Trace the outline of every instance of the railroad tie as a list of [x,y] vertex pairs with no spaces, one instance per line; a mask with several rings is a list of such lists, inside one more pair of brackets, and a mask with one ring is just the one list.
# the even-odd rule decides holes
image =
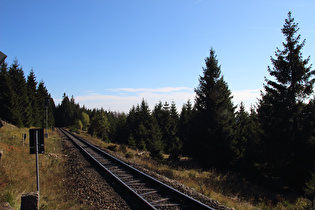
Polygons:
[[154,191],[150,191],[145,193],[138,194],[141,196],[147,195],[159,192],[155,190],[152,190]]

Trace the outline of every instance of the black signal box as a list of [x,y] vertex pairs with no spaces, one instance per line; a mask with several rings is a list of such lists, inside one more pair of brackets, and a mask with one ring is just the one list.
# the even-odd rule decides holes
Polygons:
[[30,148],[30,154],[36,154],[36,136],[37,134],[38,146],[38,152],[39,154],[43,154],[44,152],[44,129],[31,129],[29,130]]

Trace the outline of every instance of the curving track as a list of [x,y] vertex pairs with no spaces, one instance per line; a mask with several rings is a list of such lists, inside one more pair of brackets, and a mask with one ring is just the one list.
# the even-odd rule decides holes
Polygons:
[[111,176],[136,198],[139,204],[148,209],[214,209],[194,199],[155,179],[114,157],[88,142],[81,137],[73,134],[63,129],[59,130],[66,135],[80,150],[92,160],[104,171]]

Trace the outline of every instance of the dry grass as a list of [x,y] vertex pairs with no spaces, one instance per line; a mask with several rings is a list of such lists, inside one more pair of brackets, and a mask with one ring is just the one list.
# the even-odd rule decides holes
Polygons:
[[[3,152],[0,168],[0,202],[8,202],[14,209],[20,209],[21,197],[23,193],[36,191],[36,173],[35,154],[29,154],[29,146],[28,129],[12,127],[14,126],[5,125],[0,130],[0,148]],[[39,154],[40,198],[40,209],[67,209],[72,208],[77,209],[83,207],[67,199],[67,191],[64,185],[65,169],[66,157],[63,155],[62,150],[61,140],[58,133],[49,131],[49,138],[45,139],[45,154]],[[22,142],[22,133],[26,133],[27,137],[24,146]]]

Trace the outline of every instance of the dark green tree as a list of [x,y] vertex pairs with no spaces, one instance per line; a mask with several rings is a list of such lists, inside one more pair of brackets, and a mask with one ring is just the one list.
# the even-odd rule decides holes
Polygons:
[[162,140],[162,134],[159,127],[157,122],[156,121],[153,117],[150,126],[149,134],[148,138],[149,140],[147,144],[148,145],[148,149],[150,152],[151,157],[157,160],[163,160],[163,153],[165,145],[163,141]]
[[176,160],[178,159],[182,149],[183,144],[181,139],[178,136],[178,130],[179,116],[177,110],[176,105],[174,101],[172,101],[170,109],[170,127],[169,131],[170,135],[170,141],[169,145],[170,149],[170,158]]
[[136,148],[137,146],[136,137],[137,139],[136,127],[137,129],[137,115],[136,108],[134,105],[130,110],[127,116],[126,123],[126,128],[128,131],[128,145],[131,147]]
[[196,118],[194,119],[195,123],[195,130],[194,152],[193,156],[203,162],[206,167],[216,167],[224,169],[230,166],[233,161],[235,156],[234,152],[235,140],[234,128],[235,118],[234,112],[235,108],[232,102],[232,96],[227,84],[224,80],[221,74],[221,70],[216,57],[215,52],[212,48],[210,51],[210,56],[205,59],[206,68],[203,68],[203,76],[200,76],[199,81],[199,86],[195,89],[196,95],[195,100]]
[[170,129],[171,129],[170,110],[169,104],[165,101],[164,106],[161,101],[159,103],[155,105],[154,109],[152,112],[152,116],[156,119],[156,123],[158,124],[162,137],[163,144],[165,145],[166,151],[164,152],[168,153],[170,152],[171,136]]
[[55,105],[53,99],[52,99],[50,94],[49,94],[47,89],[43,81],[39,82],[36,93],[36,97],[38,108],[38,119],[36,122],[36,124],[37,126],[45,128],[46,126],[46,113],[45,102],[46,98],[49,102],[48,111],[48,126],[51,127],[56,124],[55,123],[54,113]]
[[236,155],[234,161],[238,163],[242,161],[245,157],[246,152],[247,148],[247,144],[249,140],[248,137],[249,139],[250,120],[249,114],[246,111],[243,102],[241,102],[239,110],[236,113],[236,136],[235,155]]
[[74,125],[75,120],[74,115],[74,107],[71,105],[73,105],[70,101],[69,97],[64,93],[62,102],[61,103],[58,107],[57,109],[58,121],[57,125],[61,127],[68,127]]
[[118,113],[116,120],[117,120],[117,124],[115,137],[115,141],[117,141],[119,143],[128,145],[128,136],[127,121],[127,117],[125,113],[120,113],[119,115]]
[[191,149],[193,145],[193,140],[192,142],[193,134],[192,130],[193,116],[193,106],[190,100],[188,100],[186,104],[183,105],[181,111],[178,124],[178,133],[177,135],[180,139],[183,145],[182,151],[180,151],[184,154],[191,154]]
[[265,163],[264,173],[266,177],[272,177],[273,181],[280,185],[300,185],[304,183],[307,172],[301,168],[301,163],[309,165],[311,160],[306,160],[305,151],[306,142],[312,137],[303,135],[304,129],[306,124],[304,112],[306,99],[313,93],[313,88],[315,71],[311,69],[311,65],[308,65],[310,58],[303,59],[301,51],[305,44],[305,39],[300,43],[300,35],[296,35],[299,29],[289,11],[288,16],[282,29],[282,32],[286,39],[283,43],[284,50],[277,49],[275,53],[275,58],[270,57],[274,68],[268,67],[268,73],[276,80],[265,79],[264,90],[262,93],[262,98],[259,102],[258,113],[259,119],[264,133],[262,137]]
[[129,134],[128,137],[128,142],[129,146],[135,147],[141,150],[148,150],[153,158],[156,159],[161,160],[163,157],[164,144],[162,140],[162,134],[157,121],[153,115],[150,110],[147,102],[143,99],[140,105],[134,106],[130,110],[126,120],[126,126],[128,129]]
[[257,167],[257,163],[261,163],[260,162],[261,151],[259,151],[260,136],[261,132],[259,124],[257,117],[257,113],[253,107],[251,108],[250,113],[246,111],[243,103],[241,103],[239,109],[236,113],[236,119],[235,130],[236,134],[235,155],[236,155],[234,160],[235,166],[242,174],[246,176],[251,178],[260,179]]
[[30,126],[34,126],[37,127],[41,125],[38,123],[39,115],[38,110],[39,112],[38,102],[36,97],[37,87],[37,83],[35,74],[32,68],[27,78],[27,93],[29,98],[29,102],[31,106],[31,113]]
[[4,62],[0,67],[0,118],[11,123],[13,123],[12,115],[12,96],[14,93],[11,86],[8,74],[7,65],[8,64]]
[[14,60],[12,65],[9,68],[9,69],[8,73],[11,86],[13,91],[11,97],[12,102],[11,106],[12,112],[12,122],[16,125],[20,127],[24,127],[25,126],[29,127],[31,122],[30,123],[31,115],[31,108],[28,97],[27,92],[26,79],[25,81],[24,73],[17,60]]

